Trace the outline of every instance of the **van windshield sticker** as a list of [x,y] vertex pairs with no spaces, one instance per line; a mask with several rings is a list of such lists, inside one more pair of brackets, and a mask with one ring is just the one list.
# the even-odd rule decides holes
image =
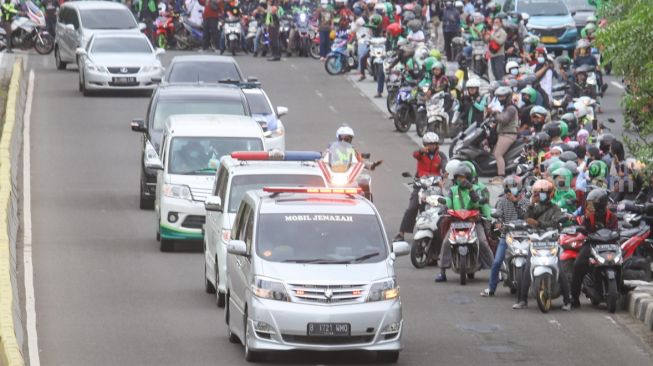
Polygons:
[[353,222],[353,216],[347,215],[285,215],[285,222],[310,221],[319,221],[340,222]]

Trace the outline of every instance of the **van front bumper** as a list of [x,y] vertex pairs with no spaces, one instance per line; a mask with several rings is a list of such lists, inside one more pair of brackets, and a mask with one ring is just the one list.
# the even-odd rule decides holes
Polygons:
[[160,237],[164,239],[175,240],[199,240],[203,239],[202,227],[205,221],[206,213],[203,202],[167,197],[162,197],[160,203],[160,210],[161,216],[159,222],[159,227]]

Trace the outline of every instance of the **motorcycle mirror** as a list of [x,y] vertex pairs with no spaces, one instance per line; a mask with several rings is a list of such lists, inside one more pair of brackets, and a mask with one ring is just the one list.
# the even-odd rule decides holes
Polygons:
[[408,172],[402,172],[401,175],[402,177],[407,178],[411,177],[411,174]]

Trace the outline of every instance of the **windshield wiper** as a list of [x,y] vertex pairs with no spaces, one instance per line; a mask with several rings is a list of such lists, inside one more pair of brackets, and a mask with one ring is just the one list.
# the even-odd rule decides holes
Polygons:
[[357,263],[355,262],[360,262],[374,257],[380,255],[380,252],[374,252],[356,258],[351,261],[352,262]]
[[345,264],[350,262],[348,261],[338,260],[328,259],[318,258],[316,259],[288,259],[283,261],[283,262],[290,263],[311,264]]
[[202,168],[192,171],[179,173],[179,174],[184,175],[197,175],[202,174],[208,172],[214,172],[217,170],[213,168]]

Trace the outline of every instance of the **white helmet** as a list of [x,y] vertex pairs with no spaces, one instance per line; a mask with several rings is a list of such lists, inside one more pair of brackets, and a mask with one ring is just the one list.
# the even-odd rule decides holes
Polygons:
[[346,125],[342,125],[344,126],[339,127],[336,133],[336,136],[337,140],[340,140],[341,136],[351,136],[353,139],[354,135],[354,132],[352,128]]
[[439,136],[434,132],[428,132],[423,136],[422,141],[424,145],[429,144],[435,144],[439,143]]
[[455,171],[461,163],[461,161],[456,159],[451,159],[453,160],[449,160],[445,167],[445,171],[447,172],[450,177],[453,177]]
[[471,78],[467,81],[466,86],[466,88],[480,88],[481,84],[480,80],[477,78]]
[[589,113],[589,107],[585,105],[582,103],[574,103],[575,111],[574,113],[578,119],[582,118],[588,115]]
[[463,8],[464,6],[463,2],[459,0],[457,0],[456,2],[455,0],[454,6],[457,8]]
[[399,5],[395,5],[395,14],[397,15],[401,15],[402,11],[402,7]]
[[506,63],[505,70],[507,74],[510,74],[510,70],[514,68],[519,68],[519,64],[517,62],[513,61],[510,61]]

